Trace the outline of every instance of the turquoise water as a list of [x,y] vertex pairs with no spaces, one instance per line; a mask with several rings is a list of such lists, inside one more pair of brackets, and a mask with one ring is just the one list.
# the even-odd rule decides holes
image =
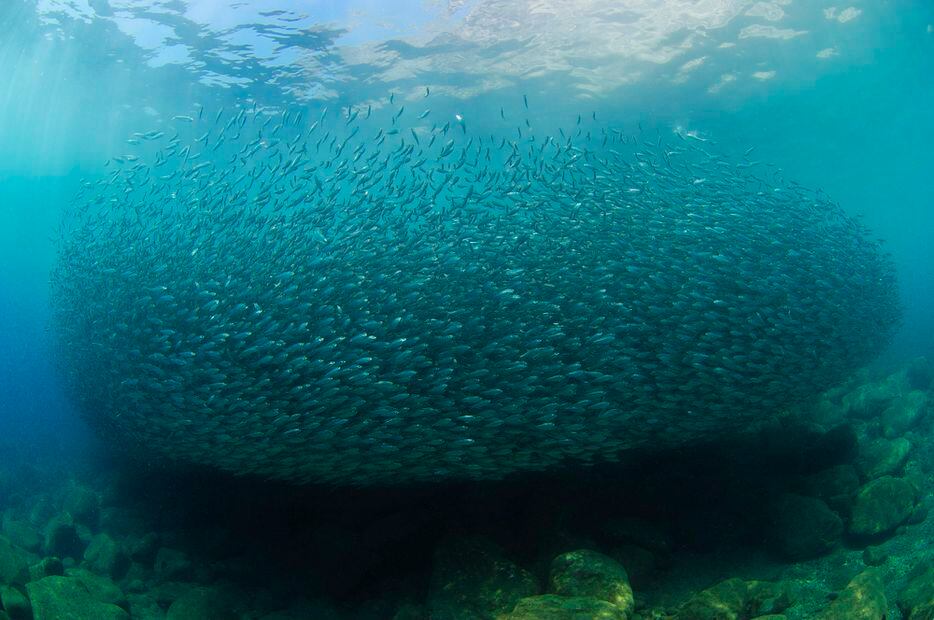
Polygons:
[[[84,183],[106,179],[118,166],[113,158],[137,152],[151,164],[153,151],[135,144],[145,132],[182,133],[186,145],[197,136],[180,117],[191,117],[199,129],[220,110],[224,121],[250,111],[250,127],[300,111],[305,126],[328,108],[328,126],[345,136],[354,123],[364,127],[352,145],[363,144],[380,128],[394,127],[399,112],[402,138],[423,110],[431,109],[426,122],[451,123],[451,138],[544,139],[581,121],[597,135],[637,136],[645,144],[701,146],[735,162],[755,161],[770,177],[812,189],[865,226],[890,254],[897,274],[902,320],[890,343],[863,362],[888,370],[919,356],[934,357],[934,187],[930,182],[934,153],[934,6],[927,2],[658,2],[527,2],[520,0],[353,2],[244,1],[226,6],[207,0],[8,0],[0,8],[0,447],[24,463],[107,460],[114,435],[100,443],[84,419],[98,420],[65,377],[77,363],[62,354],[49,293],[67,211]],[[484,169],[494,173],[507,165],[496,158]],[[182,456],[197,463],[217,465],[214,459]],[[449,136],[445,132],[424,170]],[[225,149],[247,145],[232,138]],[[789,404],[800,398],[787,388]],[[102,375],[84,374],[90,384]]]
[[[554,7],[534,10],[520,4],[402,5],[398,12],[329,2],[307,7],[251,2],[229,12],[205,4],[12,2],[3,7],[3,122],[0,126],[0,172],[3,176],[3,277],[4,341],[15,354],[2,359],[15,395],[26,385],[50,386],[4,403],[14,422],[35,409],[52,416],[66,407],[58,398],[43,345],[46,341],[46,285],[60,213],[80,179],[101,176],[106,159],[122,150],[130,133],[164,125],[164,120],[206,104],[210,109],[236,102],[351,105],[434,86],[432,106],[462,111],[478,133],[492,110],[517,105],[521,93],[530,93],[536,114],[561,121],[596,110],[605,124],[630,129],[638,122],[667,133],[679,128],[708,137],[729,153],[755,147],[756,158],[781,168],[786,178],[823,190],[885,240],[898,265],[905,320],[889,355],[895,359],[928,352],[934,344],[931,322],[930,185],[923,181],[931,165],[932,113],[930,7],[921,2],[895,7],[856,4],[849,13],[815,4],[732,3],[720,8],[669,9],[637,6],[614,12],[599,4],[570,17]],[[566,31],[558,25],[568,18],[574,26]]]

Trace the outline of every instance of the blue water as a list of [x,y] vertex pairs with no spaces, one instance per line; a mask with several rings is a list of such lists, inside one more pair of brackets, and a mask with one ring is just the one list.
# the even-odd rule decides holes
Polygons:
[[784,178],[825,192],[884,240],[897,265],[904,316],[903,325],[879,364],[896,364],[920,355],[934,357],[934,6],[926,1],[770,2],[625,2],[530,2],[519,0],[414,1],[401,2],[265,0],[240,2],[235,8],[210,0],[6,0],[0,7],[0,446],[30,457],[94,450],[95,444],[62,387],[51,344],[48,282],[62,213],[82,180],[101,178],[108,158],[124,151],[131,133],[165,126],[174,115],[241,105],[337,107],[383,101],[391,91],[415,102],[428,85],[435,114],[461,114],[478,133],[497,122],[500,106],[517,109],[525,93],[543,134],[581,114],[594,114],[606,125],[672,134],[689,131],[735,155],[754,147],[754,158],[782,169]]
[[[535,113],[562,121],[595,110],[607,124],[631,129],[637,122],[669,132],[674,128],[696,131],[734,153],[755,146],[755,157],[784,169],[784,177],[825,191],[885,240],[897,263],[905,312],[904,326],[886,357],[902,359],[934,350],[934,273],[932,156],[934,84],[934,9],[927,3],[854,3],[851,19],[827,18],[829,6],[797,2],[779,9],[780,19],[746,16],[752,3],[734,2],[733,15],[718,15],[701,5],[666,37],[639,35],[639,26],[664,22],[664,9],[647,2],[617,19],[634,24],[632,45],[620,44],[616,54],[587,45],[587,24],[602,38],[616,31],[599,3],[576,17],[578,30],[561,39],[554,23],[542,17],[541,33],[521,2],[468,2],[453,11],[410,1],[390,14],[369,4],[315,3],[310,9],[289,1],[248,3],[236,10],[218,10],[210,3],[13,1],[0,8],[0,210],[0,341],[3,345],[0,425],[10,433],[59,434],[80,429],[59,390],[48,351],[46,284],[60,212],[83,177],[94,178],[131,133],[153,127],[154,116],[190,112],[195,103],[211,105],[255,100],[270,106],[289,102],[351,104],[434,86],[433,106],[460,111],[477,128],[502,105],[515,105],[521,93],[529,93]],[[773,37],[743,37],[743,31],[759,24],[776,31]],[[521,14],[529,20],[513,33],[503,24]],[[480,66],[501,67],[501,75],[473,68],[472,59]],[[689,71],[683,65],[699,58],[704,61]]]

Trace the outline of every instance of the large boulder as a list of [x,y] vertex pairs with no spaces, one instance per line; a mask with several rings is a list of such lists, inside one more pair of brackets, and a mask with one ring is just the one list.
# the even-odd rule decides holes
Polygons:
[[787,594],[781,584],[761,581],[746,581],[736,578],[731,578],[718,583],[693,595],[679,607],[676,616],[677,620],[743,620],[757,615],[781,610],[788,606]]
[[808,559],[822,555],[834,548],[841,538],[844,527],[841,518],[820,499],[787,493],[780,496],[773,504],[770,509],[772,524],[772,544],[780,554],[792,560]]
[[803,479],[804,493],[822,499],[828,506],[839,514],[848,514],[852,500],[860,488],[860,477],[855,467],[849,463],[845,463],[828,468],[812,474]]
[[111,603],[117,605],[126,609],[128,606],[126,597],[120,587],[109,578],[103,575],[99,575],[82,568],[71,568],[66,570],[66,575],[79,581],[88,591],[92,598],[100,602]]
[[77,560],[81,559],[86,545],[80,536],[73,518],[67,513],[63,513],[51,518],[45,529],[44,550],[46,554],[64,558],[70,557]]
[[889,476],[883,476],[864,485],[855,498],[848,528],[849,534],[861,538],[870,538],[888,534],[907,520],[914,510],[916,499],[916,489],[912,484],[902,479]]
[[3,521],[2,533],[13,544],[29,552],[36,553],[40,551],[42,543],[42,537],[37,529],[31,525],[28,521],[10,518],[5,518]]
[[158,578],[166,581],[178,579],[185,579],[189,577],[193,571],[193,567],[192,563],[188,557],[183,551],[166,547],[160,547],[156,553],[153,568]]
[[565,553],[555,558],[552,562],[549,579],[550,590],[555,594],[571,597],[588,597],[607,601],[615,605],[628,617],[634,609],[634,599],[628,576],[623,566],[613,559],[595,551],[585,549]]
[[868,569],[852,579],[836,599],[824,610],[818,616],[818,620],[886,620],[887,602],[881,577],[876,569]]
[[906,439],[900,437],[892,440],[881,438],[868,442],[860,446],[859,454],[856,461],[857,468],[864,479],[870,480],[887,475],[898,475],[903,470],[911,449],[911,443]]
[[538,587],[532,575],[509,560],[500,549],[482,537],[448,539],[440,545],[435,553],[430,585],[428,604],[431,620],[492,620],[496,615],[511,611],[520,599],[537,594]]
[[907,583],[899,594],[897,602],[900,609],[907,620],[934,620],[934,560],[918,564],[909,574]]
[[126,572],[130,565],[130,559],[123,546],[105,533],[94,535],[84,552],[84,564],[92,571],[119,580]]
[[0,606],[9,616],[11,620],[32,620],[32,612],[30,603],[24,592],[17,587],[9,586],[0,586]]
[[0,585],[8,584],[25,583],[29,578],[29,568],[28,555],[23,551],[13,545],[10,541],[3,537],[0,537]]
[[549,594],[523,598],[519,600],[511,612],[498,617],[502,620],[627,620],[627,614],[616,605],[600,599],[588,597],[566,597]]
[[64,576],[64,565],[60,558],[51,556],[43,558],[29,567],[29,581],[37,581],[48,576]]
[[34,620],[129,620],[129,616],[125,610],[116,605],[95,600],[84,585],[76,578],[64,576],[51,576],[27,584],[26,588],[33,610]]
[[93,528],[97,526],[100,513],[100,498],[95,492],[79,484],[72,484],[65,492],[63,502],[63,509],[71,515],[76,522],[81,523],[89,527]]
[[929,404],[927,394],[920,390],[913,390],[897,399],[881,413],[881,421],[885,437],[896,437],[913,428],[927,411]]
[[861,384],[843,397],[843,405],[849,415],[857,418],[870,419],[878,417],[894,400],[908,389],[906,380],[901,375],[893,375],[883,380]]

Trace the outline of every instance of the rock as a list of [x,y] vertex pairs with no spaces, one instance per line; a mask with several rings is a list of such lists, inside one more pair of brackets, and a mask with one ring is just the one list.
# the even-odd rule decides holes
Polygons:
[[158,578],[165,580],[186,579],[192,572],[192,564],[185,553],[179,550],[164,547],[160,547],[156,554],[153,568]]
[[26,553],[13,545],[5,537],[0,537],[0,585],[17,584],[21,584],[26,583],[29,579],[29,566]]
[[914,427],[925,413],[928,407],[928,398],[926,393],[920,390],[913,390],[896,400],[881,413],[881,421],[885,437],[898,437]]
[[152,566],[159,547],[159,538],[157,534],[150,532],[139,538],[133,539],[129,546],[129,554],[133,561],[138,562],[146,566]]
[[934,618],[934,561],[927,561],[917,565],[909,572],[907,583],[898,596],[897,605],[907,620],[929,620]]
[[63,509],[71,515],[75,522],[80,523],[92,528],[97,526],[100,513],[100,499],[97,494],[83,486],[75,484],[69,487],[65,493],[63,504]]
[[190,590],[177,599],[169,606],[166,616],[166,620],[238,620],[238,615],[222,594],[215,590],[203,587],[197,587]]
[[792,604],[789,594],[784,584],[780,582],[751,580],[746,582],[747,593],[745,606],[749,614],[772,615],[782,612]]
[[148,569],[138,562],[132,562],[126,573],[122,578],[122,582],[128,585],[125,587],[132,592],[134,585],[137,592],[145,589],[145,585],[152,577],[153,573],[152,569]]
[[865,383],[858,386],[852,391],[844,396],[842,402],[849,415],[856,418],[869,419],[875,418],[897,397],[902,393],[908,390],[907,381],[899,375],[893,375],[883,381]]
[[128,598],[129,610],[133,620],[164,620],[165,616],[165,611],[161,608],[153,597],[146,595],[130,595]]
[[173,602],[188,592],[193,586],[187,582],[170,581],[160,583],[151,588],[148,592],[157,602],[160,605],[166,608]]
[[119,543],[105,533],[101,533],[93,537],[84,552],[84,564],[92,571],[119,580],[126,572],[130,564],[130,558]]
[[876,569],[868,569],[852,579],[846,587],[834,601],[823,611],[818,616],[818,620],[884,620],[887,612],[887,603],[881,578]]
[[129,620],[129,616],[125,610],[113,604],[96,601],[78,579],[66,576],[51,576],[27,584],[26,589],[32,605],[34,620],[125,620]]
[[864,485],[860,490],[855,499],[848,529],[850,534],[856,537],[866,538],[879,536],[890,533],[910,516],[915,506],[916,491],[913,485],[902,479],[889,476],[883,476]]
[[79,581],[88,591],[92,598],[100,602],[112,603],[128,610],[128,602],[122,590],[112,580],[105,576],[95,574],[85,569],[77,568],[73,568],[66,571],[66,575]]
[[624,566],[629,577],[630,583],[634,588],[638,589],[640,583],[646,583],[660,567],[659,561],[652,552],[637,545],[623,544],[612,549],[610,556]]
[[912,512],[908,519],[907,518],[906,524],[911,525],[916,525],[924,522],[928,515],[928,508],[922,505],[918,505]]
[[747,604],[747,587],[744,581],[734,578],[719,583],[694,595],[679,607],[676,617],[680,620],[738,620],[744,614]]
[[881,438],[871,441],[860,447],[859,454],[856,461],[856,466],[865,480],[872,480],[887,475],[896,475],[901,473],[908,458],[911,448],[911,444],[907,439],[899,437],[893,440]]
[[628,617],[634,609],[634,599],[628,576],[623,566],[611,558],[595,551],[585,549],[565,553],[555,558],[552,562],[549,579],[550,588],[552,592],[561,596],[594,598],[607,601],[615,605]]
[[64,575],[64,567],[62,561],[58,558],[53,556],[44,558],[38,562],[29,567],[30,581],[36,581],[48,576],[60,576]]
[[3,526],[3,533],[8,540],[13,544],[29,552],[36,553],[40,550],[42,543],[42,538],[39,532],[29,522],[20,520],[10,519],[5,519]]
[[733,577],[695,594],[680,606],[676,616],[677,620],[742,620],[763,613],[771,613],[783,610],[788,606],[787,596],[780,584],[758,581],[747,582]]
[[860,479],[856,469],[851,464],[840,464],[815,473],[804,478],[804,494],[815,496],[822,500],[832,509],[842,514],[848,513],[852,500],[860,486]]
[[584,597],[564,597],[552,594],[527,597],[519,600],[511,612],[501,616],[501,620],[627,620],[627,615],[618,606],[600,599]]
[[538,587],[532,575],[506,558],[500,549],[488,541],[478,537],[448,539],[441,543],[435,552],[429,590],[428,605],[431,620],[471,620],[492,619],[498,614],[509,612],[519,600],[538,593]]
[[880,546],[874,545],[870,545],[865,548],[863,552],[863,559],[867,566],[881,566],[888,558],[888,554],[886,550]]
[[858,445],[858,436],[852,424],[844,423],[833,427],[829,430],[818,435],[802,453],[805,460],[800,467],[802,472],[815,472],[850,461],[855,453]]
[[46,527],[45,532],[44,550],[46,554],[66,558],[70,557],[77,559],[82,557],[85,545],[78,534],[78,530],[71,516],[66,513],[58,515],[51,520]]
[[822,555],[833,549],[840,539],[844,529],[842,520],[820,499],[787,493],[780,496],[771,507],[772,535],[773,545],[780,554],[792,560],[808,559]]
[[11,620],[32,620],[32,612],[30,602],[24,593],[16,587],[10,586],[0,586],[0,606],[9,616]]

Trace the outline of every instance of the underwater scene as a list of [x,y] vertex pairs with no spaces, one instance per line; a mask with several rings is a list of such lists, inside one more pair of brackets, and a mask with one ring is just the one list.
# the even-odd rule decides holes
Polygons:
[[934,4],[928,1],[812,0],[2,0],[0,21],[0,620],[934,620]]

